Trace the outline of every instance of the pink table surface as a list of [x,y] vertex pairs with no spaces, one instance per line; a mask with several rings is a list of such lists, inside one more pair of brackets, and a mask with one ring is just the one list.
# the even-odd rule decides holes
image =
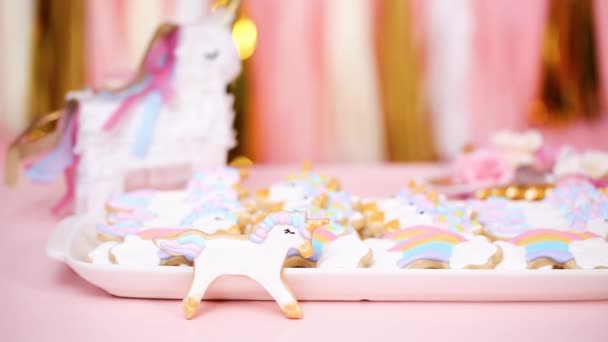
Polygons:
[[[116,298],[80,278],[67,266],[45,256],[45,244],[57,220],[48,213],[49,205],[59,197],[63,188],[61,182],[50,186],[36,186],[23,182],[16,191],[1,187],[0,194],[4,236],[0,241],[0,265],[4,271],[0,282],[0,341],[182,341],[250,340],[254,341],[369,340],[464,340],[510,340],[608,341],[608,301],[584,302],[513,303],[329,302],[301,302],[305,319],[296,321],[284,318],[274,302],[205,302],[194,320],[188,321],[182,318],[179,300],[149,300]],[[388,194],[395,190],[394,185],[407,180],[411,176],[422,176],[435,168],[421,165],[361,166],[334,166],[317,168],[340,176],[346,189],[370,195]],[[296,167],[262,166],[251,172],[256,184],[267,183]]]

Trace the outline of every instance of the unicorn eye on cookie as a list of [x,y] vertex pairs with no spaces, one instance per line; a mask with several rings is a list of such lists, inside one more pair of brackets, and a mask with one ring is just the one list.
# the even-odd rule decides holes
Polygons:
[[241,237],[219,236],[208,235],[196,230],[190,230],[174,236],[154,239],[154,243],[167,255],[182,256],[194,263],[194,275],[191,287],[183,302],[184,315],[189,319],[194,316],[209,285],[217,278],[224,275],[241,275],[246,276],[258,282],[269,292],[289,318],[302,318],[302,312],[296,299],[281,279],[281,271],[289,249],[297,249],[302,256],[309,257],[314,253],[311,241],[314,230],[328,223],[328,220],[309,220],[304,212],[279,212],[267,216],[255,229],[251,235]]

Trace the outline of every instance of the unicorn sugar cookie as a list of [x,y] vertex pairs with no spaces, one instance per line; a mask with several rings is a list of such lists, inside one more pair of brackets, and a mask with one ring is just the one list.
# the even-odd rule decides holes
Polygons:
[[289,318],[302,318],[302,312],[296,299],[281,278],[281,270],[288,251],[294,247],[303,256],[310,257],[314,252],[311,242],[311,234],[318,228],[328,223],[327,219],[312,220],[303,212],[281,212],[268,215],[255,229],[251,235],[242,237],[214,235],[208,235],[196,230],[189,230],[175,236],[153,239],[154,243],[165,253],[175,256],[182,256],[194,263],[194,275],[191,287],[183,301],[183,308],[186,319],[190,319],[194,316],[209,285],[217,278],[224,275],[239,275],[246,276],[258,282],[266,289]]

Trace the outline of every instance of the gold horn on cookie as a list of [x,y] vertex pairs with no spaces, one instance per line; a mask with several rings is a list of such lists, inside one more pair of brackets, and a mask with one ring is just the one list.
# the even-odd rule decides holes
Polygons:
[[320,208],[327,208],[328,202],[328,195],[325,193],[321,193],[313,199],[312,204]]
[[323,218],[325,219],[308,219],[306,222],[307,226],[306,229],[312,234],[316,229],[326,225],[330,223],[329,219]]
[[253,164],[253,163],[249,158],[242,156],[238,156],[233,159],[229,164],[229,166],[238,169],[240,174],[241,178],[243,178],[247,177],[249,173],[249,169]]

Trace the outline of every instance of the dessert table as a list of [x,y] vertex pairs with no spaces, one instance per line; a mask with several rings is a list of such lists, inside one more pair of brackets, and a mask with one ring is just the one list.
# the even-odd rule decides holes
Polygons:
[[[259,341],[362,340],[449,340],[499,340],[608,341],[608,301],[572,302],[513,302],[503,303],[481,302],[301,302],[304,320],[287,320],[274,302],[236,301],[205,301],[194,320],[183,319],[179,301],[116,298],[86,282],[65,265],[46,256],[44,246],[58,219],[50,214],[49,207],[63,192],[62,182],[46,186],[33,185],[23,179],[17,189],[0,188],[1,212],[4,235],[0,241],[0,263],[4,271],[0,285],[0,323],[1,341],[162,341],[185,341],[248,340]],[[391,165],[317,165],[314,169],[338,176],[346,190],[370,196],[387,195],[395,190],[395,184],[405,184],[410,177],[418,177],[437,170],[437,165]],[[298,170],[298,165],[255,166],[251,173],[250,186],[268,184],[289,172]]]

